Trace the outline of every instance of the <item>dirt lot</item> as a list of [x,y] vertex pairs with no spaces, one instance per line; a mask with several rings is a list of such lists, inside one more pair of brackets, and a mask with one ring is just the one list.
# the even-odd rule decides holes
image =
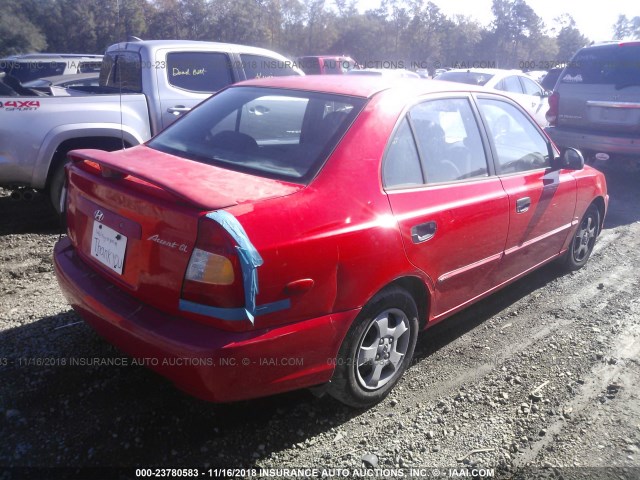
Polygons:
[[[361,469],[363,457],[378,467],[377,476],[410,475],[410,468],[424,468],[422,477],[453,476],[463,468],[491,467],[498,478],[640,478],[640,227],[640,173],[625,168],[599,165],[607,174],[611,199],[605,230],[587,267],[575,273],[562,276],[552,264],[421,335],[414,363],[390,398],[368,411],[351,410],[328,398],[316,398],[306,391],[231,405],[213,405],[186,396],[162,378],[140,366],[60,365],[61,360],[123,358],[122,354],[103,341],[70,310],[58,289],[51,265],[51,250],[58,236],[57,225],[41,196],[29,202],[10,200],[6,191],[0,193],[0,478],[135,478],[135,467],[181,467],[206,469],[220,467]],[[73,470],[40,470],[15,467],[101,467],[76,474]],[[109,471],[102,467],[125,467]]]

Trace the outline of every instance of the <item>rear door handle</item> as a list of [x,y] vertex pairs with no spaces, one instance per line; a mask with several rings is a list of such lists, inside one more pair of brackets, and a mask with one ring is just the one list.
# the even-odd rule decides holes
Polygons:
[[411,236],[413,243],[418,244],[426,241],[430,239],[435,235],[437,228],[437,224],[433,220],[428,222],[413,226],[411,229]]
[[518,213],[522,213],[527,212],[531,205],[531,201],[530,197],[524,197],[516,200],[516,212]]
[[191,109],[190,107],[186,107],[182,105],[178,105],[169,108],[168,107],[167,112],[177,116],[178,115],[189,112]]

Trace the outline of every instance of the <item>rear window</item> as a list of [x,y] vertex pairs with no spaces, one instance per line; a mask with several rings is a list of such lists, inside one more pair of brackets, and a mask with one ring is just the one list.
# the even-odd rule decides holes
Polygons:
[[102,62],[100,61],[96,61],[94,62],[80,62],[79,68],[78,71],[80,73],[99,73],[101,70]]
[[283,179],[299,183],[306,183],[314,177],[364,105],[366,99],[309,92],[251,87],[236,87],[225,90],[207,101],[150,141],[147,145],[157,150],[205,163],[261,176]]
[[100,86],[116,88],[128,92],[142,92],[141,67],[141,59],[139,54],[134,52],[117,52],[115,53],[108,53],[104,56],[100,73],[99,82]]
[[477,72],[445,72],[439,75],[438,76],[437,80],[449,81],[474,85],[484,86],[494,75],[490,74]]
[[640,45],[614,45],[585,48],[577,53],[561,75],[560,83],[589,84],[613,84],[618,88],[622,88],[627,85],[640,85]]
[[66,62],[46,61],[22,61],[0,60],[0,70],[16,78],[22,83],[37,79],[44,77],[59,75],[64,73],[66,66]]

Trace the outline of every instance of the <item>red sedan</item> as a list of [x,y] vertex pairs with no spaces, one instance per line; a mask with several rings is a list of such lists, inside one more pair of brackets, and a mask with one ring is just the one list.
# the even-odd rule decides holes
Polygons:
[[571,270],[582,267],[589,259],[606,212],[608,199],[604,175],[584,164],[581,154],[573,149],[559,152],[523,108],[502,95],[466,85],[443,82],[373,78],[263,78],[224,89],[143,146],[112,153],[93,150],[72,151],[67,183],[68,234],[54,248],[57,280],[73,308],[106,339],[195,396],[214,401],[232,401],[325,384],[332,395],[350,406],[369,406],[385,397],[410,363],[418,332],[556,258]]

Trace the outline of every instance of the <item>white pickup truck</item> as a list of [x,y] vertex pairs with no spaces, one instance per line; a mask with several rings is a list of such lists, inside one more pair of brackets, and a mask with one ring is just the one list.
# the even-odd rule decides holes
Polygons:
[[146,41],[137,40],[113,45],[107,49],[102,64],[99,87],[84,87],[80,89],[52,89],[52,95],[42,96],[19,85],[12,89],[6,78],[4,88],[0,89],[0,186],[11,187],[25,186],[48,191],[53,205],[59,213],[62,209],[60,202],[67,151],[80,148],[114,150],[139,144],[146,141],[213,93],[232,83],[261,76],[304,75],[288,58],[268,50],[246,46],[218,43],[162,40]]

